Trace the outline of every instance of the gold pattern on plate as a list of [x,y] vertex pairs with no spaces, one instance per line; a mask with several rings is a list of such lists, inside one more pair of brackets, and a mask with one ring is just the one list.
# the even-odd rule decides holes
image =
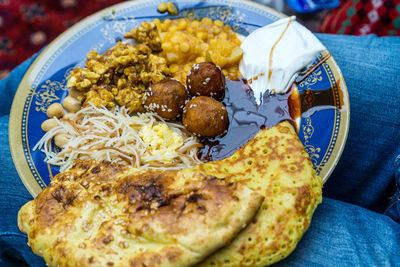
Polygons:
[[[311,118],[312,117],[308,116],[304,118],[305,123],[302,127],[303,134],[304,138],[304,146],[308,153],[317,171],[320,172],[322,168],[321,166],[317,164],[318,160],[320,157],[321,148],[309,144],[309,142],[314,133],[314,127],[313,127]],[[323,80],[322,73],[321,69],[320,71],[315,71],[310,74],[304,81],[299,84],[299,87],[303,90],[310,90],[310,86],[315,84]],[[314,94],[309,95],[304,101],[307,101],[306,105],[312,105],[314,101]]]
[[321,148],[319,147],[315,147],[312,145],[308,143],[313,135],[314,133],[314,128],[312,125],[311,117],[307,116],[304,121],[305,121],[305,125],[302,126],[302,129],[304,137],[304,146],[310,157],[310,158],[318,172],[322,169],[321,168],[320,165],[317,165],[318,160],[320,157]]
[[66,72],[64,76],[64,78],[61,82],[57,81],[46,80],[44,84],[41,85],[40,89],[35,91],[34,94],[36,96],[36,100],[34,102],[35,106],[36,104],[35,110],[39,112],[40,110],[41,112],[46,113],[48,107],[54,102],[60,100],[60,98],[56,95],[56,91],[60,90],[67,91],[68,89],[66,86],[66,82],[73,68],[69,68]]
[[[315,71],[308,75],[306,79],[299,84],[299,87],[304,90],[309,89],[310,86],[315,84],[319,81],[322,81],[323,77],[321,76],[322,72],[320,69],[319,71]],[[304,88],[305,87],[307,88]]]

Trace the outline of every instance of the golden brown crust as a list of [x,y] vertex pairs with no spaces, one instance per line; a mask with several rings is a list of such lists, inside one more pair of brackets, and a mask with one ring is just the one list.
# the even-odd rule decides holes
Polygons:
[[29,235],[29,244],[34,252],[44,257],[47,263],[52,266],[186,266],[200,261],[220,247],[226,245],[252,218],[257,211],[263,198],[258,194],[239,183],[232,183],[188,169],[180,171],[168,171],[140,170],[107,162],[77,161],[71,169],[56,176],[49,186],[38,195],[36,199],[23,206],[19,213],[19,225],[21,230]]
[[235,238],[231,244],[210,256],[200,266],[263,266],[271,264],[284,258],[292,252],[308,227],[310,223],[313,212],[322,199],[322,179],[317,176],[309,157],[292,126],[287,122],[283,122],[269,129],[261,130],[254,138],[228,158],[223,160],[199,165],[197,169],[209,175],[228,177],[232,181],[241,181],[250,188],[265,196],[262,206],[250,225]]

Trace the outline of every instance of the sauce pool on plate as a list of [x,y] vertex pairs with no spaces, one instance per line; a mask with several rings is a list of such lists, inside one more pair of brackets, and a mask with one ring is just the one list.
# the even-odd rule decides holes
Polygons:
[[256,104],[253,92],[250,88],[245,80],[234,81],[227,79],[227,88],[223,102],[226,106],[229,119],[229,125],[226,134],[220,137],[208,138],[201,138],[201,142],[204,146],[199,152],[199,158],[206,161],[213,161],[222,159],[231,155],[238,149],[244,145],[262,128],[269,128],[285,120],[289,121],[297,129],[295,120],[300,117],[300,97],[298,93],[292,89],[284,94],[271,94],[265,93],[263,97],[261,105]]

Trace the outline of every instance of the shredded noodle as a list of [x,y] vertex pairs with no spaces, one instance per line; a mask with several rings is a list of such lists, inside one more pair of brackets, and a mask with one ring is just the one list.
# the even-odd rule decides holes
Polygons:
[[[91,105],[76,113],[71,119],[56,119],[58,125],[47,132],[35,146],[34,150],[40,149],[45,155],[45,162],[51,165],[59,166],[61,172],[67,170],[76,159],[92,159],[100,161],[105,160],[132,166],[138,168],[165,169],[180,169],[193,166],[203,162],[197,158],[198,149],[202,146],[194,136],[187,132],[181,124],[166,122],[159,116],[153,113],[139,113],[134,116],[129,116],[126,107],[117,107],[113,110],[109,110],[103,107],[99,108]],[[150,129],[159,125],[170,130],[182,141],[180,146],[161,146],[155,150],[149,142],[145,142],[141,136],[143,128]],[[61,133],[66,134],[69,139],[61,150],[51,142],[56,135]],[[159,139],[158,143],[171,140]]]

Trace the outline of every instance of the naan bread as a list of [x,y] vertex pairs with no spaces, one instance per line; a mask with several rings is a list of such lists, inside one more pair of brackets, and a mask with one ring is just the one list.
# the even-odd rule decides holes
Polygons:
[[262,130],[250,141],[230,157],[219,161],[199,165],[196,169],[217,177],[226,177],[233,181],[242,181],[250,188],[262,194],[265,198],[261,208],[251,224],[235,238],[230,245],[220,250],[208,258],[200,266],[265,266],[278,261],[288,256],[295,248],[302,236],[309,226],[313,212],[322,199],[322,179],[317,176],[309,157],[292,126],[288,122],[284,122],[269,129]]
[[232,183],[189,169],[178,171],[164,171],[142,170],[105,162],[85,161],[78,161],[70,170],[57,175],[48,188],[44,189],[36,198],[23,206],[19,212],[18,223],[21,231],[28,234],[29,244],[34,252],[43,257],[50,266],[189,266],[199,262],[219,248],[228,244],[251,220],[257,212],[263,200],[262,196],[239,183]]

